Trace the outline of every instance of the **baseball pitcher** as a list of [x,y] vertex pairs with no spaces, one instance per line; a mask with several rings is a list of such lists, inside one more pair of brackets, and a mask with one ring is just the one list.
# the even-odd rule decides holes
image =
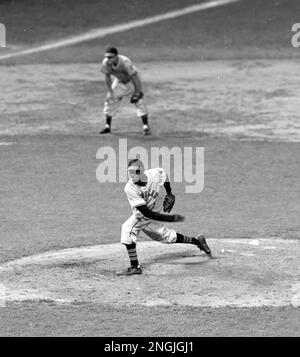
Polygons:
[[161,222],[183,222],[185,217],[179,214],[168,214],[172,209],[175,203],[175,196],[172,192],[171,186],[166,171],[162,168],[158,168],[150,169],[145,171],[143,164],[139,159],[134,159],[129,161],[128,168],[128,172],[130,178],[125,187],[125,192],[133,213],[129,219],[123,223],[121,231],[121,243],[126,246],[131,265],[128,269],[116,273],[118,275],[125,275],[142,274],[142,269],[139,264],[137,255],[136,246],[137,241],[140,231],[144,233],[150,238],[159,242],[168,244],[179,243],[184,243],[193,244],[206,253],[212,259],[211,251],[207,244],[203,234],[193,237],[185,236],[166,226]]
[[108,92],[106,98],[103,111],[106,117],[106,124],[104,129],[99,133],[104,134],[111,132],[111,126],[112,118],[117,112],[120,107],[124,97],[130,97],[130,102],[135,105],[138,117],[142,118],[143,128],[143,135],[149,135],[150,131],[148,123],[148,111],[143,99],[144,95],[142,85],[140,74],[129,58],[122,55],[118,54],[118,50],[114,47],[107,47],[101,67],[101,71],[105,76],[105,81],[108,88]]

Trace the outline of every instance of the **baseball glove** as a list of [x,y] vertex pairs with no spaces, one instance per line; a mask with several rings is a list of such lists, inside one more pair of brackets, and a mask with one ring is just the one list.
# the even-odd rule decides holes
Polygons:
[[170,193],[166,195],[163,202],[163,208],[164,212],[168,212],[169,213],[172,209],[175,203],[175,195],[171,193]]
[[131,97],[130,102],[133,104],[137,103],[140,99],[142,99],[144,95],[143,92],[137,92],[133,93]]

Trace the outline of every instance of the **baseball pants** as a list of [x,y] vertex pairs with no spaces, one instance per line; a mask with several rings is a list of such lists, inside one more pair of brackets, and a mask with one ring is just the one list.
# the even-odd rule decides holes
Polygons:
[[[134,84],[130,81],[125,84],[121,82],[115,77],[112,84],[113,98],[108,97],[105,102],[103,112],[104,114],[110,116],[114,116],[120,108],[123,98],[131,96],[134,92]],[[140,117],[149,113],[143,99],[141,99],[135,104],[137,112],[137,116]]]
[[163,225],[161,222],[151,220],[144,217],[139,218],[133,214],[130,218],[123,223],[121,231],[121,244],[129,244],[136,243],[138,238],[139,233],[142,232],[147,235],[151,239],[162,243],[169,244],[175,243],[177,236],[176,231]]

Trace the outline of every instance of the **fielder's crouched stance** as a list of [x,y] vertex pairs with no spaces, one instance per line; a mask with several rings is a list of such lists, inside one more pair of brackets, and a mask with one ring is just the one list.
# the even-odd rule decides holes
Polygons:
[[[130,178],[125,187],[125,192],[134,214],[122,225],[121,236],[121,243],[126,246],[131,265],[128,269],[116,273],[118,275],[126,275],[141,274],[142,270],[139,265],[136,248],[136,243],[140,232],[144,233],[150,238],[159,242],[168,244],[179,243],[195,244],[199,249],[204,251],[212,259],[211,251],[207,244],[203,235],[201,234],[195,237],[189,237],[182,234],[178,233],[173,229],[166,227],[162,222],[180,222],[184,221],[184,216],[177,214],[172,215],[159,212],[163,211],[169,213],[173,207],[175,202],[175,196],[173,195],[168,177],[164,169],[160,168],[145,170],[142,162],[137,159],[129,160],[128,171]],[[166,194],[162,188],[164,187]]]
[[140,73],[128,57],[118,54],[117,48],[113,47],[107,47],[101,66],[101,70],[105,75],[105,79],[108,89],[107,95],[103,111],[106,116],[106,124],[104,129],[100,131],[100,134],[106,134],[111,132],[111,126],[112,118],[117,112],[121,105],[123,98],[130,96],[130,102],[135,105],[137,116],[141,118],[143,123],[143,135],[150,135],[150,130],[148,122],[148,110],[143,100],[144,96],[141,77]]

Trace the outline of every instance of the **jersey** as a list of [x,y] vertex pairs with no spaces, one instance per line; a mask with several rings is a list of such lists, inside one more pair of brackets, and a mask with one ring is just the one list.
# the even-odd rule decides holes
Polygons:
[[149,169],[144,172],[147,177],[147,182],[146,186],[140,186],[136,184],[135,185],[131,178],[127,183],[124,190],[130,205],[134,214],[138,217],[143,217],[143,214],[137,210],[137,206],[146,205],[150,209],[156,212],[160,212],[163,207],[163,200],[165,196],[165,192],[161,189],[167,179],[167,175],[164,169],[160,168],[155,168],[153,169]]
[[125,83],[129,82],[132,75],[134,74],[138,74],[138,70],[137,69],[133,64],[130,59],[122,55],[118,55],[118,63],[115,65],[110,65],[108,62],[107,58],[104,58],[102,62],[101,68],[101,72],[107,75],[112,75],[117,78],[122,82]]

